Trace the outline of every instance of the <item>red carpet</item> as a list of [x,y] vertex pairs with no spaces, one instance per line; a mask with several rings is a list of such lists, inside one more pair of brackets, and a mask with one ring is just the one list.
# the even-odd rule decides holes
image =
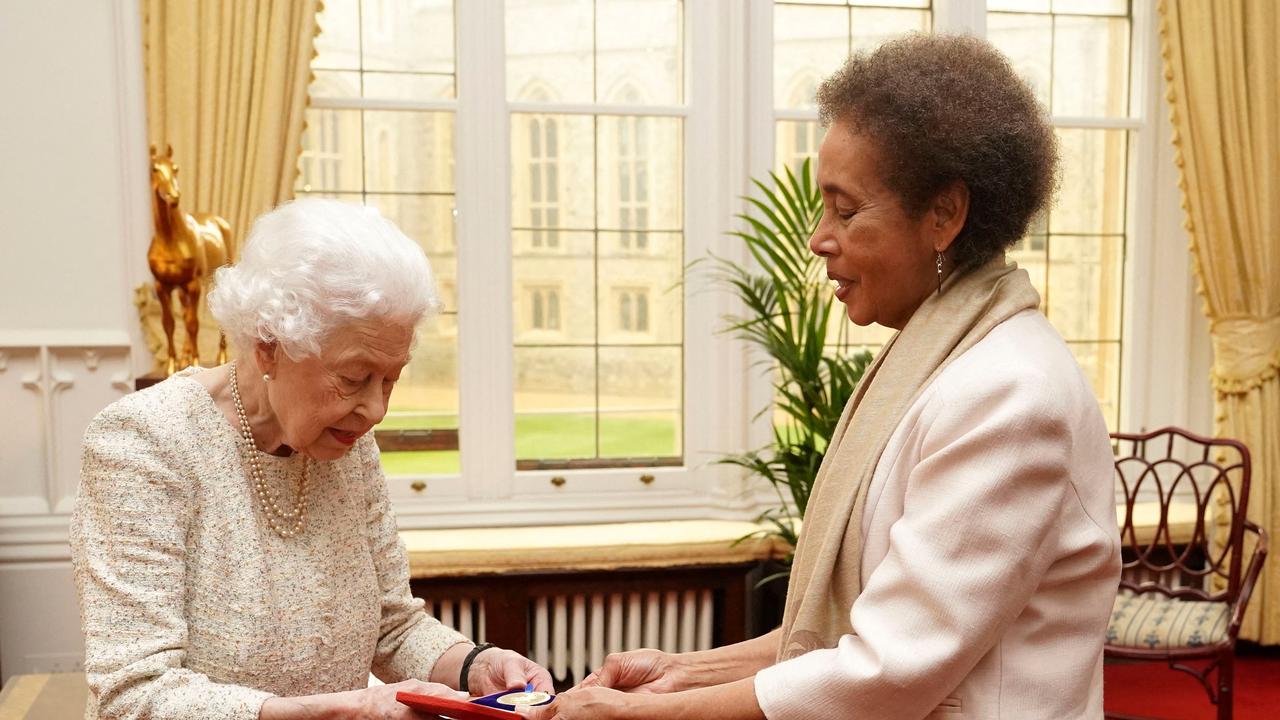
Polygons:
[[[1123,664],[1110,663],[1105,668],[1105,706],[1107,711],[1150,716],[1171,720],[1210,720],[1216,717],[1216,707],[1209,703],[1207,695],[1198,682],[1188,674],[1170,669],[1162,663]],[[1260,648],[1256,646],[1241,646],[1238,651],[1236,666],[1236,680],[1235,719],[1240,720],[1277,720],[1280,716],[1280,648]]]

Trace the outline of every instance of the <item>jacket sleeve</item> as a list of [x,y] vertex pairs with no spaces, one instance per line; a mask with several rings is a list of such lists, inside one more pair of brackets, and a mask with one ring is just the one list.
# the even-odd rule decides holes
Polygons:
[[186,534],[194,513],[192,494],[155,423],[147,423],[144,413],[127,411],[116,404],[103,411],[89,427],[84,438],[80,487],[70,526],[71,551],[86,646],[85,665],[88,684],[97,701],[99,719],[134,718],[257,720],[261,704],[272,695],[246,687],[215,683],[206,676],[184,668],[188,636],[185,614]]
[[1047,396],[1042,379],[1025,375],[1002,378],[987,387],[931,387],[916,433],[920,460],[909,472],[902,516],[890,528],[888,553],[871,573],[851,610],[853,633],[843,637],[836,648],[813,652],[759,672],[756,679],[757,698],[768,720],[798,720],[819,717],[922,718],[940,704],[994,645],[1026,605],[1050,565],[1049,553],[1039,551],[1050,538],[1069,490],[1070,430],[1065,408]]
[[395,517],[390,509],[387,488],[376,445],[370,439],[365,446],[365,473],[368,484],[368,507],[367,530],[376,573],[382,597],[379,635],[372,671],[384,683],[413,678],[428,680],[437,661],[450,647],[468,641],[466,637],[424,612],[424,601],[411,595],[408,561],[405,546],[398,533]]

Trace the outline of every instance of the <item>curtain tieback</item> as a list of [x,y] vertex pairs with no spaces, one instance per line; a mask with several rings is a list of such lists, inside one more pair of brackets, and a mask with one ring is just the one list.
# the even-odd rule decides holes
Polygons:
[[1211,334],[1214,357],[1212,380],[1216,391],[1225,394],[1243,394],[1260,387],[1263,383],[1276,377],[1280,370],[1280,314],[1265,318],[1247,317],[1217,320],[1212,323]]

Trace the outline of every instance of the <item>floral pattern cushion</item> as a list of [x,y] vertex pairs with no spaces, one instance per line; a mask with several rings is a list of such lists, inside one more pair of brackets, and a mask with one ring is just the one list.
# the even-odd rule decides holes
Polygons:
[[1116,598],[1107,632],[1107,645],[1123,647],[1162,650],[1200,647],[1217,643],[1226,639],[1231,607],[1225,602],[1196,601],[1170,598],[1158,593],[1137,594],[1123,589]]

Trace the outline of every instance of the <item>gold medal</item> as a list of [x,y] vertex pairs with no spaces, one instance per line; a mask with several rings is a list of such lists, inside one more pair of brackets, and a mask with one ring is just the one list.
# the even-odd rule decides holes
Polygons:
[[510,692],[497,698],[497,702],[501,704],[515,706],[532,706],[544,703],[551,699],[551,695],[545,692],[535,691]]

